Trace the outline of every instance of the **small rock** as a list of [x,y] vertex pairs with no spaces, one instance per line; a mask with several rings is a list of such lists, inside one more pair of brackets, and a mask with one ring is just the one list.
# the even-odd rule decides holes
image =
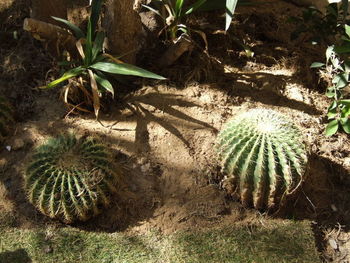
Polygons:
[[10,147],[9,145],[5,147],[10,153],[11,150],[11,145]]
[[13,143],[12,148],[14,150],[18,150],[24,147],[25,146],[25,142],[21,139],[15,139]]

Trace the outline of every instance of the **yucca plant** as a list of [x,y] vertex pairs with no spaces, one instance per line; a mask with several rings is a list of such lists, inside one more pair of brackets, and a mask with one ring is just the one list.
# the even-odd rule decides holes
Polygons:
[[[188,34],[192,31],[186,24],[183,20],[189,15],[202,6],[207,0],[198,0],[193,4],[189,6],[185,4],[186,0],[154,0],[150,2],[157,6],[157,8],[153,8],[148,5],[142,5],[146,8],[152,11],[158,15],[163,19],[165,26],[161,32],[165,31],[166,35],[166,38],[174,42],[176,41],[179,36],[178,33],[183,34],[183,33]],[[165,15],[161,10],[162,6],[166,11]]]
[[[65,19],[54,17],[54,19],[63,23],[68,26],[77,40],[76,46],[81,57],[81,61],[68,61],[64,64],[69,64],[72,68],[67,71],[59,78],[53,81],[43,88],[52,88],[63,82],[75,77],[81,76],[83,78],[78,81],[76,83],[86,96],[86,98],[91,100],[93,105],[96,117],[98,117],[100,106],[100,98],[103,92],[110,92],[114,97],[114,90],[112,85],[105,73],[110,74],[129,75],[162,80],[166,78],[133,65],[127,64],[116,58],[104,52],[103,45],[105,37],[105,33],[96,31],[100,13],[101,7],[103,0],[91,0],[91,16],[89,17],[86,34],[79,28]],[[68,105],[68,96],[70,85],[67,85],[64,91],[64,100]],[[84,85],[84,79],[89,79],[91,91],[87,91]]]
[[112,194],[117,191],[117,187],[118,179],[121,175],[121,171],[117,166],[112,164],[111,156],[106,146],[97,142],[91,137],[76,138],[72,133],[67,135],[61,135],[56,138],[52,138],[38,148],[32,157],[32,160],[26,169],[25,178],[25,189],[27,193],[29,201],[44,214],[52,218],[56,218],[66,223],[71,223],[78,220],[84,221],[100,213],[102,208],[106,207],[110,204]]
[[254,109],[237,116],[231,121],[226,126],[218,135],[217,143],[219,159],[221,162],[222,168],[227,177],[223,183],[229,189],[231,189],[233,195],[239,197],[245,206],[253,206],[258,209],[268,209],[278,207],[283,197],[295,191],[300,185],[304,178],[307,165],[307,152],[305,144],[303,142],[301,131],[290,121],[284,116],[274,111],[266,109]]
[[[221,1],[215,0],[196,0],[192,5],[186,5],[186,0],[155,0],[150,1],[159,7],[155,9],[147,5],[142,5],[146,8],[154,12],[160,16],[163,20],[165,24],[165,31],[170,33],[170,40],[175,41],[177,37],[178,32],[188,34],[192,29],[188,28],[185,23],[184,18],[197,10],[211,10],[219,8],[225,8],[226,12],[226,21],[225,30],[229,29],[238,1],[239,0],[225,0]],[[167,13],[166,15],[161,13],[159,6],[163,6]],[[203,37],[203,32],[196,30],[192,30],[198,33]],[[226,4],[222,5],[222,1],[226,1]]]
[[2,142],[6,136],[8,136],[11,132],[14,121],[13,118],[13,109],[8,101],[2,96],[0,96],[0,142]]

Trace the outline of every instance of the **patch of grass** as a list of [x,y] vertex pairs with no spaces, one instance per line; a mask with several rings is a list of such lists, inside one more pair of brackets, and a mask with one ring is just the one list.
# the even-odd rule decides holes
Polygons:
[[296,222],[284,220],[279,220],[264,226],[260,225],[241,226],[235,225],[229,228],[219,229],[212,229],[195,232],[181,232],[170,235],[162,235],[158,233],[150,233],[146,235],[136,235],[132,236],[121,233],[103,233],[89,232],[69,227],[56,229],[49,226],[44,228],[27,230],[12,228],[2,228],[0,243],[0,262],[9,262],[7,257],[11,257],[11,251],[21,251],[21,254],[11,258],[20,258],[10,263],[22,263],[20,255],[30,258],[31,262],[49,263],[53,262],[70,263],[86,262],[93,263],[159,263],[196,263],[209,262],[213,263],[232,262],[253,263],[286,262],[311,263],[320,262],[315,246],[312,231],[308,222]]
[[242,228],[229,228],[216,230],[199,234],[193,233],[188,233],[179,237],[177,242],[182,245],[181,253],[191,260],[183,262],[252,262],[260,263],[277,262],[281,263],[304,262],[302,263],[311,262],[315,263],[320,261],[317,255],[314,238],[310,227],[304,223],[294,222],[286,223],[268,227],[246,226]]
[[[14,213],[12,212],[15,210],[14,205],[14,203],[7,198],[7,192],[6,188],[3,183],[0,182],[0,228],[7,227],[14,227],[16,224],[16,217]],[[2,175],[1,166],[0,168],[0,180]]]

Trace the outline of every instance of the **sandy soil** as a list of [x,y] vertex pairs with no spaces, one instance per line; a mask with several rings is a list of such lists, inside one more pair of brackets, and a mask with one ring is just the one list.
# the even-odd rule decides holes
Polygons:
[[[16,125],[14,135],[6,140],[0,151],[0,197],[0,210],[9,215],[11,224],[18,227],[29,228],[37,224],[58,224],[41,215],[28,203],[21,189],[23,171],[33,149],[51,136],[71,130],[80,135],[89,134],[99,137],[113,150],[116,162],[121,162],[125,168],[124,184],[115,198],[113,206],[104,214],[77,227],[99,231],[125,231],[141,233],[152,230],[170,233],[184,229],[215,226],[238,222],[243,224],[258,220],[262,213],[241,207],[239,202],[230,199],[220,187],[220,169],[216,163],[214,147],[217,133],[228,120],[238,113],[257,107],[274,109],[293,119],[302,130],[310,150],[310,171],[307,179],[298,195],[278,217],[300,219],[310,219],[316,221],[315,234],[326,261],[341,262],[349,259],[349,202],[350,143],[349,136],[340,133],[330,138],[324,136],[325,114],[329,102],[319,88],[316,74],[309,69],[309,65],[323,54],[313,48],[288,39],[292,27],[285,22],[289,15],[300,13],[300,8],[283,1],[273,1],[271,5],[239,9],[236,25],[232,33],[245,40],[254,50],[255,56],[249,59],[238,48],[232,38],[219,32],[209,36],[210,43],[221,43],[209,47],[209,53],[220,67],[215,72],[214,80],[207,79],[198,81],[178,82],[174,79],[167,84],[142,82],[141,88],[108,107],[110,111],[101,115],[101,124],[90,115],[68,115],[57,91],[40,91],[32,89],[43,83],[51,62],[38,43],[32,41],[29,36],[23,36],[16,47],[3,44],[0,89],[14,103],[19,121]],[[181,67],[181,60],[174,76],[184,76],[186,68]],[[211,32],[216,31],[219,27],[206,29]],[[191,65],[200,69],[202,65]],[[203,19],[210,22],[210,16]],[[27,71],[37,73],[28,75]],[[11,146],[10,151],[4,146]]]

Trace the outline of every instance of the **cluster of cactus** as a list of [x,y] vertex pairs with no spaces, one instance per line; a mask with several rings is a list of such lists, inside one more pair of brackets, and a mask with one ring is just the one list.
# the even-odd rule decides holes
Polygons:
[[0,142],[2,142],[3,141],[5,137],[9,135],[12,129],[13,123],[14,123],[13,116],[13,110],[11,106],[8,102],[4,97],[0,96]]
[[274,207],[278,207],[285,196],[295,191],[303,180],[306,172],[307,162],[307,152],[305,144],[303,142],[301,131],[290,121],[283,115],[274,111],[266,109],[253,109],[239,115],[229,122],[223,130],[218,135],[217,147],[219,159],[224,173],[226,174],[223,184],[229,187],[233,195],[239,197],[244,206],[252,206],[258,209],[270,209]]
[[116,192],[116,188],[120,174],[120,170],[116,165],[112,165],[110,153],[106,147],[102,144],[97,143],[93,138],[89,137],[76,138],[73,134],[69,134],[50,139],[47,143],[40,146],[32,156],[32,160],[27,168],[25,176],[25,188],[30,202],[40,210],[44,214],[52,218],[56,218],[66,223],[71,223],[78,220],[84,221],[100,213],[101,209],[110,205],[112,194]]

